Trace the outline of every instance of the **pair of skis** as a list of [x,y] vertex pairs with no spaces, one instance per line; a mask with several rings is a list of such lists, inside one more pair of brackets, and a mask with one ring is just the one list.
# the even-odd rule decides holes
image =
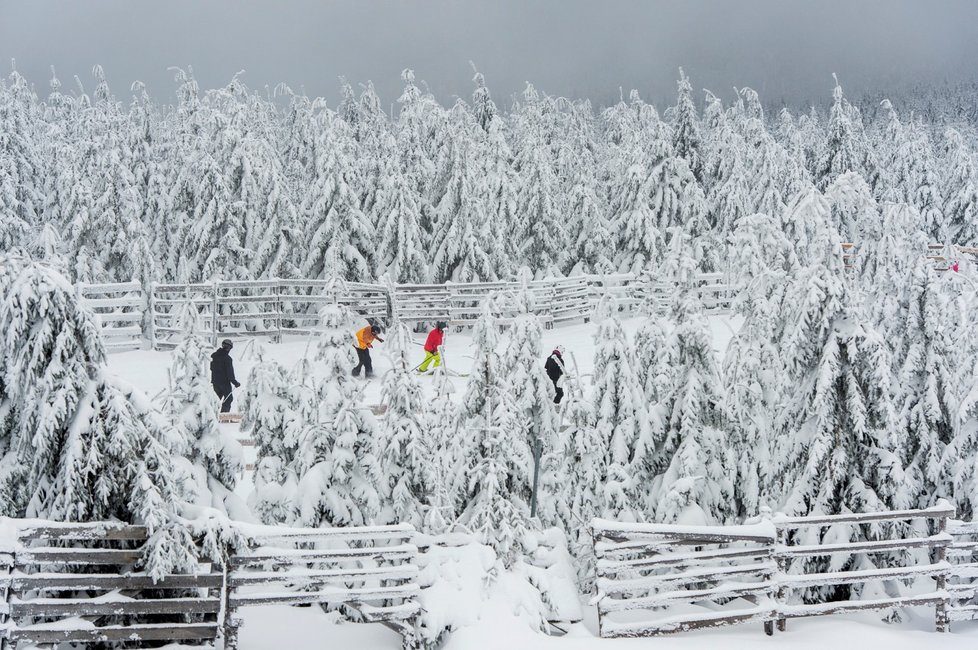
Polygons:
[[[439,365],[448,376],[455,377],[465,378],[469,377],[469,373],[463,373],[450,369],[448,366],[444,348],[441,344],[438,348],[438,353],[440,360],[440,365]],[[415,367],[414,371],[424,375],[434,374],[435,370],[427,371],[421,371],[420,368],[424,361]]]

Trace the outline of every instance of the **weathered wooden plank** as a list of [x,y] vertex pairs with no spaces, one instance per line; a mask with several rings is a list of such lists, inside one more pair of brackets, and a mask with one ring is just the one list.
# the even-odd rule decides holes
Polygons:
[[109,522],[101,523],[50,525],[41,522],[33,523],[18,525],[18,538],[23,541],[40,540],[60,540],[64,539],[87,540],[146,540],[148,532],[145,526]]
[[677,583],[688,583],[717,581],[736,576],[769,576],[773,574],[776,568],[773,562],[743,566],[715,567],[688,570],[681,573],[676,573],[632,578],[618,579],[603,577],[597,578],[597,585],[600,592],[607,594],[618,594],[658,588]]
[[945,562],[933,564],[907,567],[893,567],[877,569],[809,574],[798,576],[789,575],[781,577],[779,584],[794,589],[820,585],[832,585],[855,584],[875,580],[893,580],[931,576],[950,573],[951,566]]
[[935,605],[948,600],[947,592],[935,592],[929,594],[892,598],[857,601],[844,601],[824,603],[791,605],[781,605],[778,609],[778,615],[782,618],[795,618],[831,615],[856,611],[911,607],[916,606]]
[[8,586],[19,592],[30,590],[46,591],[63,590],[113,590],[117,589],[138,590],[147,589],[160,590],[204,588],[212,589],[223,587],[223,577],[219,574],[205,574],[191,575],[173,574],[165,576],[155,582],[151,576],[144,574],[72,574],[46,573],[8,576],[0,576],[0,588]]
[[692,630],[771,620],[775,615],[773,608],[757,608],[749,610],[724,611],[702,614],[670,617],[652,622],[645,621],[623,622],[603,620],[599,635],[604,638],[629,638],[670,634]]
[[50,599],[13,602],[9,604],[10,612],[12,617],[33,616],[49,616],[53,617],[145,615],[154,614],[212,614],[220,611],[221,601],[219,597],[209,598],[146,599],[111,602],[81,599]]
[[232,594],[229,598],[229,605],[234,608],[256,605],[283,604],[342,603],[354,604],[397,599],[413,600],[421,593],[418,585],[410,584],[401,586],[368,588],[362,589],[345,589],[339,588],[316,591],[299,591],[267,592],[240,594]]
[[115,641],[169,641],[215,639],[217,635],[217,625],[212,623],[188,624],[169,623],[165,624],[138,624],[123,626],[92,627],[59,629],[35,627],[17,627],[8,632],[10,640],[14,642],[26,641],[39,644],[43,643]]
[[234,572],[228,576],[229,584],[233,587],[249,585],[287,582],[296,583],[355,580],[368,578],[374,580],[403,580],[417,577],[419,570],[417,566],[412,564],[358,568],[302,571],[284,571]]
[[696,589],[662,592],[647,596],[632,598],[603,598],[599,601],[598,605],[603,613],[652,608],[679,602],[688,603],[700,601],[736,597],[769,595],[773,590],[773,584],[769,582],[759,583],[734,583],[710,589]]
[[142,296],[127,297],[119,296],[121,297],[101,298],[92,298],[82,297],[82,304],[89,309],[106,308],[139,307],[145,304],[145,300]]
[[947,545],[950,540],[950,536],[946,534],[939,534],[924,538],[911,538],[891,540],[879,540],[860,542],[790,546],[779,546],[776,550],[777,555],[790,558],[807,556],[828,555],[836,553],[874,553],[914,548],[939,547]]
[[31,548],[18,551],[16,555],[16,566],[22,566],[36,564],[113,564],[126,565],[136,563],[142,556],[142,551],[138,550],[102,549],[43,548],[35,549]]
[[388,548],[363,548],[308,550],[295,550],[285,549],[256,551],[248,555],[235,555],[230,558],[231,567],[252,566],[261,564],[280,565],[286,565],[316,562],[330,562],[370,559],[389,561],[409,560],[417,557],[417,548],[412,545],[402,545]]
[[597,565],[598,570],[603,573],[608,571],[654,569],[675,565],[690,565],[706,562],[726,561],[736,559],[743,561],[756,560],[767,560],[772,558],[774,550],[771,546],[760,548],[745,548],[717,549],[699,552],[683,553],[661,553],[648,557],[615,560],[604,558],[598,560]]
[[290,540],[294,541],[341,540],[345,541],[356,540],[406,540],[411,538],[416,532],[413,526],[406,524],[396,524],[398,525],[321,528],[298,528],[263,526],[255,526],[249,527],[243,531],[249,539],[258,540]]
[[948,504],[944,504],[925,509],[904,510],[866,513],[849,513],[845,514],[790,517],[779,516],[772,519],[776,526],[781,527],[825,526],[841,523],[867,523],[894,520],[904,520],[926,518],[934,518],[953,517],[955,513],[955,508]]

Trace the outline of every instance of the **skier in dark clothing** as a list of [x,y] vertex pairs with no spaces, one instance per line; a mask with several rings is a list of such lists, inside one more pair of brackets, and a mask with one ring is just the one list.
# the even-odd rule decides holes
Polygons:
[[211,380],[215,392],[221,400],[221,413],[229,413],[233,401],[232,386],[240,388],[240,384],[235,378],[232,360],[229,353],[233,346],[230,340],[224,339],[220,348],[211,354]]
[[548,376],[554,384],[555,392],[554,403],[558,404],[561,402],[564,392],[560,385],[561,379],[564,374],[564,366],[562,358],[564,351],[564,347],[559,344],[548,358],[545,364],[545,369]]

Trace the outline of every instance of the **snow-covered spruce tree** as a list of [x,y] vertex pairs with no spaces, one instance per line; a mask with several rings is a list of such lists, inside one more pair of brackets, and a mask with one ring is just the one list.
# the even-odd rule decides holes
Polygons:
[[823,261],[823,253],[827,244],[840,245],[839,233],[831,226],[831,206],[823,194],[813,187],[809,187],[791,200],[782,217],[782,226],[788,240],[794,245],[797,258],[803,266]]
[[387,274],[392,281],[399,283],[419,283],[428,279],[428,252],[424,250],[423,235],[418,221],[419,209],[416,197],[405,176],[395,168],[387,171],[381,180],[377,199],[373,211],[378,235],[380,239],[379,272]]
[[865,154],[861,151],[861,125],[858,111],[845,98],[841,86],[836,78],[836,84],[833,90],[833,102],[827,127],[827,138],[818,163],[817,179],[819,188],[824,190],[840,175],[849,172],[863,172],[862,162]]
[[218,400],[209,382],[209,348],[199,333],[198,318],[195,305],[189,304],[184,307],[181,323],[183,338],[174,351],[168,375],[168,390],[165,403],[165,411],[175,424],[175,432],[180,442],[180,453],[189,461],[193,484],[188,486],[188,500],[204,507],[213,507],[235,518],[246,517],[246,507],[233,492],[243,469],[243,450],[239,442],[222,430],[218,421]]
[[896,355],[894,368],[902,367],[906,345],[906,321],[909,308],[909,280],[915,261],[922,258],[927,244],[927,236],[922,227],[918,212],[910,204],[884,204],[879,223],[872,231],[867,230],[867,235],[855,251],[852,264],[855,268],[859,285],[872,299],[866,304],[866,315],[884,337]]
[[431,534],[443,533],[462,510],[461,499],[467,494],[466,455],[467,450],[459,434],[459,408],[449,397],[454,388],[443,366],[435,370],[434,387],[435,397],[427,411],[426,432],[425,440],[429,462],[429,474],[433,488],[422,529]]
[[[978,471],[975,460],[978,456],[978,348],[973,342],[963,353],[964,359],[958,362],[957,373],[960,398],[958,410],[955,418],[956,434],[947,450],[948,457],[951,461],[951,485],[958,509],[957,516],[966,521],[973,520],[978,509]],[[959,326],[970,327],[970,321]]]
[[970,246],[978,245],[978,167],[973,149],[965,144],[963,136],[955,129],[948,129],[945,135],[946,145],[949,151],[949,166],[947,171],[943,194],[945,199],[944,212],[948,229],[948,237],[959,245]]
[[560,213],[561,202],[558,192],[557,180],[553,173],[551,161],[544,154],[545,149],[539,141],[523,145],[527,148],[517,157],[517,166],[522,182],[518,197],[517,211],[520,227],[517,233],[524,233],[519,248],[518,259],[524,260],[540,273],[559,272],[565,256],[566,235]]
[[436,208],[437,221],[436,246],[433,252],[432,262],[438,282],[447,280],[463,282],[495,280],[493,259],[489,252],[493,239],[485,203],[486,191],[479,188],[485,181],[478,177],[470,162],[468,149],[460,142],[455,145],[456,158],[445,192]]
[[0,257],[0,322],[3,334],[0,345],[0,504],[6,516],[46,518],[61,521],[91,521],[113,519],[146,525],[150,533],[144,556],[147,570],[155,576],[196,566],[192,541],[184,529],[174,525],[181,496],[171,452],[176,443],[144,394],[107,374],[104,348],[93,315],[79,306],[72,288],[63,277],[42,266]]
[[711,335],[696,294],[688,288],[681,291],[672,309],[672,319],[676,324],[667,346],[672,354],[672,378],[656,408],[661,424],[655,422],[657,447],[644,449],[640,477],[651,478],[648,470],[663,467],[662,474],[646,485],[646,509],[657,521],[691,524],[723,523],[734,516],[734,461],[726,432],[727,420],[721,382]]
[[664,247],[664,234],[659,228],[650,193],[648,175],[643,165],[633,164],[626,169],[613,193],[614,198],[611,206],[612,234],[616,252],[616,265],[620,271],[628,271],[641,270],[660,255]]
[[382,519],[382,509],[388,497],[384,484],[379,460],[377,426],[372,414],[362,408],[362,392],[357,382],[351,375],[350,316],[344,307],[333,304],[321,309],[322,330],[319,334],[319,360],[325,378],[317,386],[317,411],[302,431],[295,462],[299,482],[296,497],[297,523],[304,526],[341,526],[370,524]]
[[435,487],[433,479],[437,476],[433,466],[434,458],[425,443],[428,403],[414,374],[414,363],[411,358],[411,332],[405,323],[397,322],[391,329],[386,344],[392,362],[391,369],[384,378],[382,404],[385,408],[385,416],[380,426],[381,450],[380,460],[387,491],[390,495],[394,522],[409,523],[420,529],[425,517],[427,507]]
[[476,121],[481,128],[488,132],[491,124],[494,119],[498,114],[498,110],[486,85],[484,76],[476,69],[474,64],[470,61],[474,74],[472,81],[477,85],[472,96],[472,108]]
[[[794,277],[786,296],[782,351],[786,369],[784,383],[791,387],[777,426],[773,456],[777,470],[774,481],[782,491],[781,509],[788,514],[863,512],[881,511],[899,507],[899,492],[905,480],[895,433],[891,399],[891,365],[888,347],[861,311],[863,300],[857,291],[848,285],[838,244],[822,244],[822,255]],[[797,532],[797,543],[817,543],[826,538],[838,542],[866,539],[859,527],[840,526]],[[877,566],[867,557],[845,559],[811,558],[798,565],[806,571],[858,569]],[[887,526],[881,526],[868,533],[872,536],[887,534]],[[829,593],[820,588],[823,597]]]
[[595,333],[593,398],[595,422],[594,443],[586,446],[603,450],[598,455],[581,461],[588,466],[581,468],[580,473],[592,480],[599,477],[600,483],[592,486],[578,486],[579,490],[603,490],[600,516],[636,521],[642,518],[642,503],[634,501],[634,493],[648,488],[640,485],[632,470],[640,446],[652,433],[644,406],[645,402],[633,364],[634,353],[617,315],[617,306],[612,296],[606,295],[600,301],[595,314],[598,325]]
[[635,371],[640,389],[645,398],[645,403],[649,405],[656,404],[665,397],[665,392],[671,383],[675,350],[671,347],[670,326],[657,312],[657,304],[650,297],[642,306],[641,315],[642,321],[634,337],[634,353]]
[[724,357],[722,372],[726,391],[730,438],[737,465],[736,495],[737,513],[741,518],[756,516],[762,506],[776,507],[771,484],[773,428],[785,391],[782,381],[785,375],[778,340],[781,326],[780,313],[785,291],[792,269],[797,268],[793,248],[784,236],[777,221],[765,215],[757,214],[740,219],[731,238],[731,264],[738,282],[743,288],[733,302],[733,310],[744,319],[743,325],[731,341]]
[[909,158],[910,173],[907,182],[909,182],[910,201],[919,211],[924,222],[924,230],[937,241],[948,241],[948,216],[944,212],[944,199],[941,194],[941,187],[935,158],[927,127],[915,119],[909,126],[907,141],[908,147],[900,153]]
[[[534,313],[534,300],[529,284],[531,275],[528,268],[524,267],[520,270],[519,279],[521,285],[513,297],[514,318],[506,337],[504,357],[506,361],[506,383],[514,401],[515,435],[529,443],[532,449],[537,446],[542,461],[543,454],[552,452],[555,445],[558,425],[556,409],[554,403],[554,388],[541,362],[545,357],[541,342],[543,329],[540,320]],[[558,494],[538,494],[538,502],[560,498]],[[553,510],[553,505],[540,508]]]
[[844,241],[864,245],[879,237],[880,210],[869,185],[860,175],[854,172],[847,172],[837,177],[826,189],[825,196],[830,203],[833,225]]
[[241,430],[250,434],[254,441],[257,455],[253,479],[254,487],[248,499],[248,506],[262,522],[268,524],[282,524],[291,521],[296,479],[293,469],[296,442],[290,435],[289,425],[300,415],[294,408],[291,392],[295,387],[291,385],[288,373],[278,362],[259,351],[258,361],[249,374],[241,402],[242,421]]
[[604,514],[604,480],[607,467],[603,460],[608,452],[597,434],[592,400],[583,392],[578,378],[571,375],[570,368],[564,379],[567,385],[562,403],[563,421],[567,426],[560,433],[551,454],[545,457],[544,470],[541,479],[541,490],[548,490],[560,498],[552,502],[553,513],[544,515],[563,526],[568,536],[570,550],[577,561],[578,582],[584,592],[589,591],[595,578],[595,562],[592,539],[587,525],[591,520]]
[[301,218],[307,225],[307,254],[300,268],[305,277],[323,277],[326,261],[333,256],[337,260],[340,277],[355,281],[372,281],[375,271],[375,243],[373,229],[361,210],[351,174],[352,165],[349,159],[353,145],[348,129],[340,119],[334,119],[320,132],[313,183],[306,189],[301,210]]
[[571,266],[570,273],[590,273],[605,274],[614,272],[614,259],[613,242],[606,206],[592,186],[590,180],[582,173],[576,180],[571,191],[568,203],[569,210],[580,225],[576,239],[570,244],[577,254],[567,261]]
[[510,272],[511,260],[510,252],[515,246],[513,229],[518,222],[517,211],[518,192],[520,179],[513,167],[513,154],[506,139],[507,132],[501,120],[496,119],[491,122],[481,149],[483,182],[477,185],[477,189],[485,191],[485,202],[491,235],[488,253],[497,277],[506,277]]
[[697,112],[692,99],[692,90],[690,82],[681,67],[679,71],[680,77],[677,82],[678,92],[673,129],[672,145],[676,155],[686,160],[687,164],[697,181],[702,184],[704,180],[704,173],[705,163],[702,151],[703,146],[699,129]]
[[904,348],[899,355],[902,361],[898,384],[900,440],[906,465],[906,476],[896,506],[901,507],[929,507],[942,498],[954,502],[956,494],[951,482],[951,466],[957,456],[948,449],[956,434],[958,404],[956,366],[960,361],[962,351],[955,344],[960,325],[953,317],[958,310],[954,304],[953,279],[938,276],[931,261],[918,254],[909,278],[907,317],[905,323]]
[[475,358],[463,401],[459,435],[468,440],[466,452],[466,483],[464,497],[464,509],[458,521],[479,536],[481,541],[495,549],[504,566],[511,567],[522,553],[524,537],[530,525],[529,501],[531,494],[532,457],[529,440],[522,436],[511,391],[506,384],[502,358],[498,350],[499,334],[493,310],[498,297],[492,296],[484,302],[482,313],[473,330]]

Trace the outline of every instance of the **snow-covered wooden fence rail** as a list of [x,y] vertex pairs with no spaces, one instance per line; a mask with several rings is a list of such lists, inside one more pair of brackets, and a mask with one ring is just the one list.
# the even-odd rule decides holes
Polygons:
[[15,539],[0,539],[0,589],[4,596],[0,611],[0,647],[15,649],[23,645],[53,644],[71,642],[126,641],[212,643],[220,631],[218,619],[222,604],[223,575],[202,564],[195,574],[153,576],[134,569],[142,555],[141,545],[147,540],[145,527],[108,522],[89,524],[65,524],[41,521],[17,521],[9,528],[0,519],[0,527],[15,529]]
[[318,313],[321,306],[335,299],[365,317],[386,319],[390,313],[388,290],[385,286],[357,283],[333,283],[328,281],[276,279],[255,281],[224,281],[190,284],[153,284],[148,303],[151,315],[149,336],[155,349],[171,347],[179,340],[184,329],[182,320],[186,305],[193,305],[197,312],[199,332],[216,343],[222,336],[269,336],[279,340],[283,334],[307,335],[318,322]]
[[[479,316],[483,302],[494,292],[506,293],[519,287],[516,282],[448,283],[437,285],[388,285],[310,280],[277,279],[249,281],[223,281],[183,284],[154,284],[146,296],[137,282],[100,285],[77,285],[83,304],[96,311],[111,350],[139,348],[144,334],[156,350],[174,346],[183,334],[185,309],[192,305],[196,313],[198,332],[215,343],[223,336],[267,336],[279,341],[283,335],[306,335],[316,327],[320,307],[334,299],[366,318],[397,319],[414,323],[431,323],[441,319],[458,328],[471,325]],[[629,310],[648,300],[664,311],[677,289],[672,283],[656,281],[649,276],[619,274],[604,276],[576,276],[530,281],[534,310],[548,327],[561,322],[589,319],[597,300],[607,293],[615,297],[620,308]],[[693,282],[693,290],[699,293],[706,312],[727,313],[737,290],[719,274],[702,274]],[[507,306],[503,300],[501,318],[505,323]]]
[[143,321],[146,310],[146,299],[141,285],[137,282],[111,284],[76,284],[76,290],[81,304],[94,312],[101,327],[106,348],[111,351],[116,351],[140,348],[143,334]]
[[249,527],[245,532],[252,542],[252,550],[230,557],[227,579],[225,630],[225,649],[232,650],[237,647],[237,629],[242,623],[236,614],[241,607],[274,604],[324,604],[343,611],[359,622],[384,624],[401,634],[405,648],[414,647],[419,612],[418,549],[413,543],[414,529],[409,525],[318,529],[274,527]]
[[[946,583],[952,576],[959,580],[975,572],[974,565],[953,566],[946,561],[946,552],[954,547],[946,526],[955,509],[946,503],[927,509],[874,513],[800,517],[776,517],[752,525],[721,527],[622,523],[597,519],[592,524],[598,573],[596,602],[602,637],[645,636],[749,622],[763,622],[767,634],[774,632],[774,622],[782,632],[788,618],[830,615],[862,610],[884,610],[914,606],[934,605],[936,630],[946,632],[950,621],[970,618],[978,608],[969,609],[976,588],[949,590]],[[876,582],[894,583],[916,580],[919,588],[907,596],[896,592],[866,599],[814,602],[814,588],[859,585]],[[825,558],[825,571],[804,573],[800,569],[803,561],[815,557]],[[868,541],[834,542],[831,538],[848,537],[848,528],[862,527]],[[878,554],[887,554],[884,562],[867,561]],[[869,568],[833,570],[829,567],[861,566]],[[822,529],[832,529],[833,535],[822,535]],[[814,536],[799,532],[816,530]],[[974,553],[978,543],[967,548]]]

